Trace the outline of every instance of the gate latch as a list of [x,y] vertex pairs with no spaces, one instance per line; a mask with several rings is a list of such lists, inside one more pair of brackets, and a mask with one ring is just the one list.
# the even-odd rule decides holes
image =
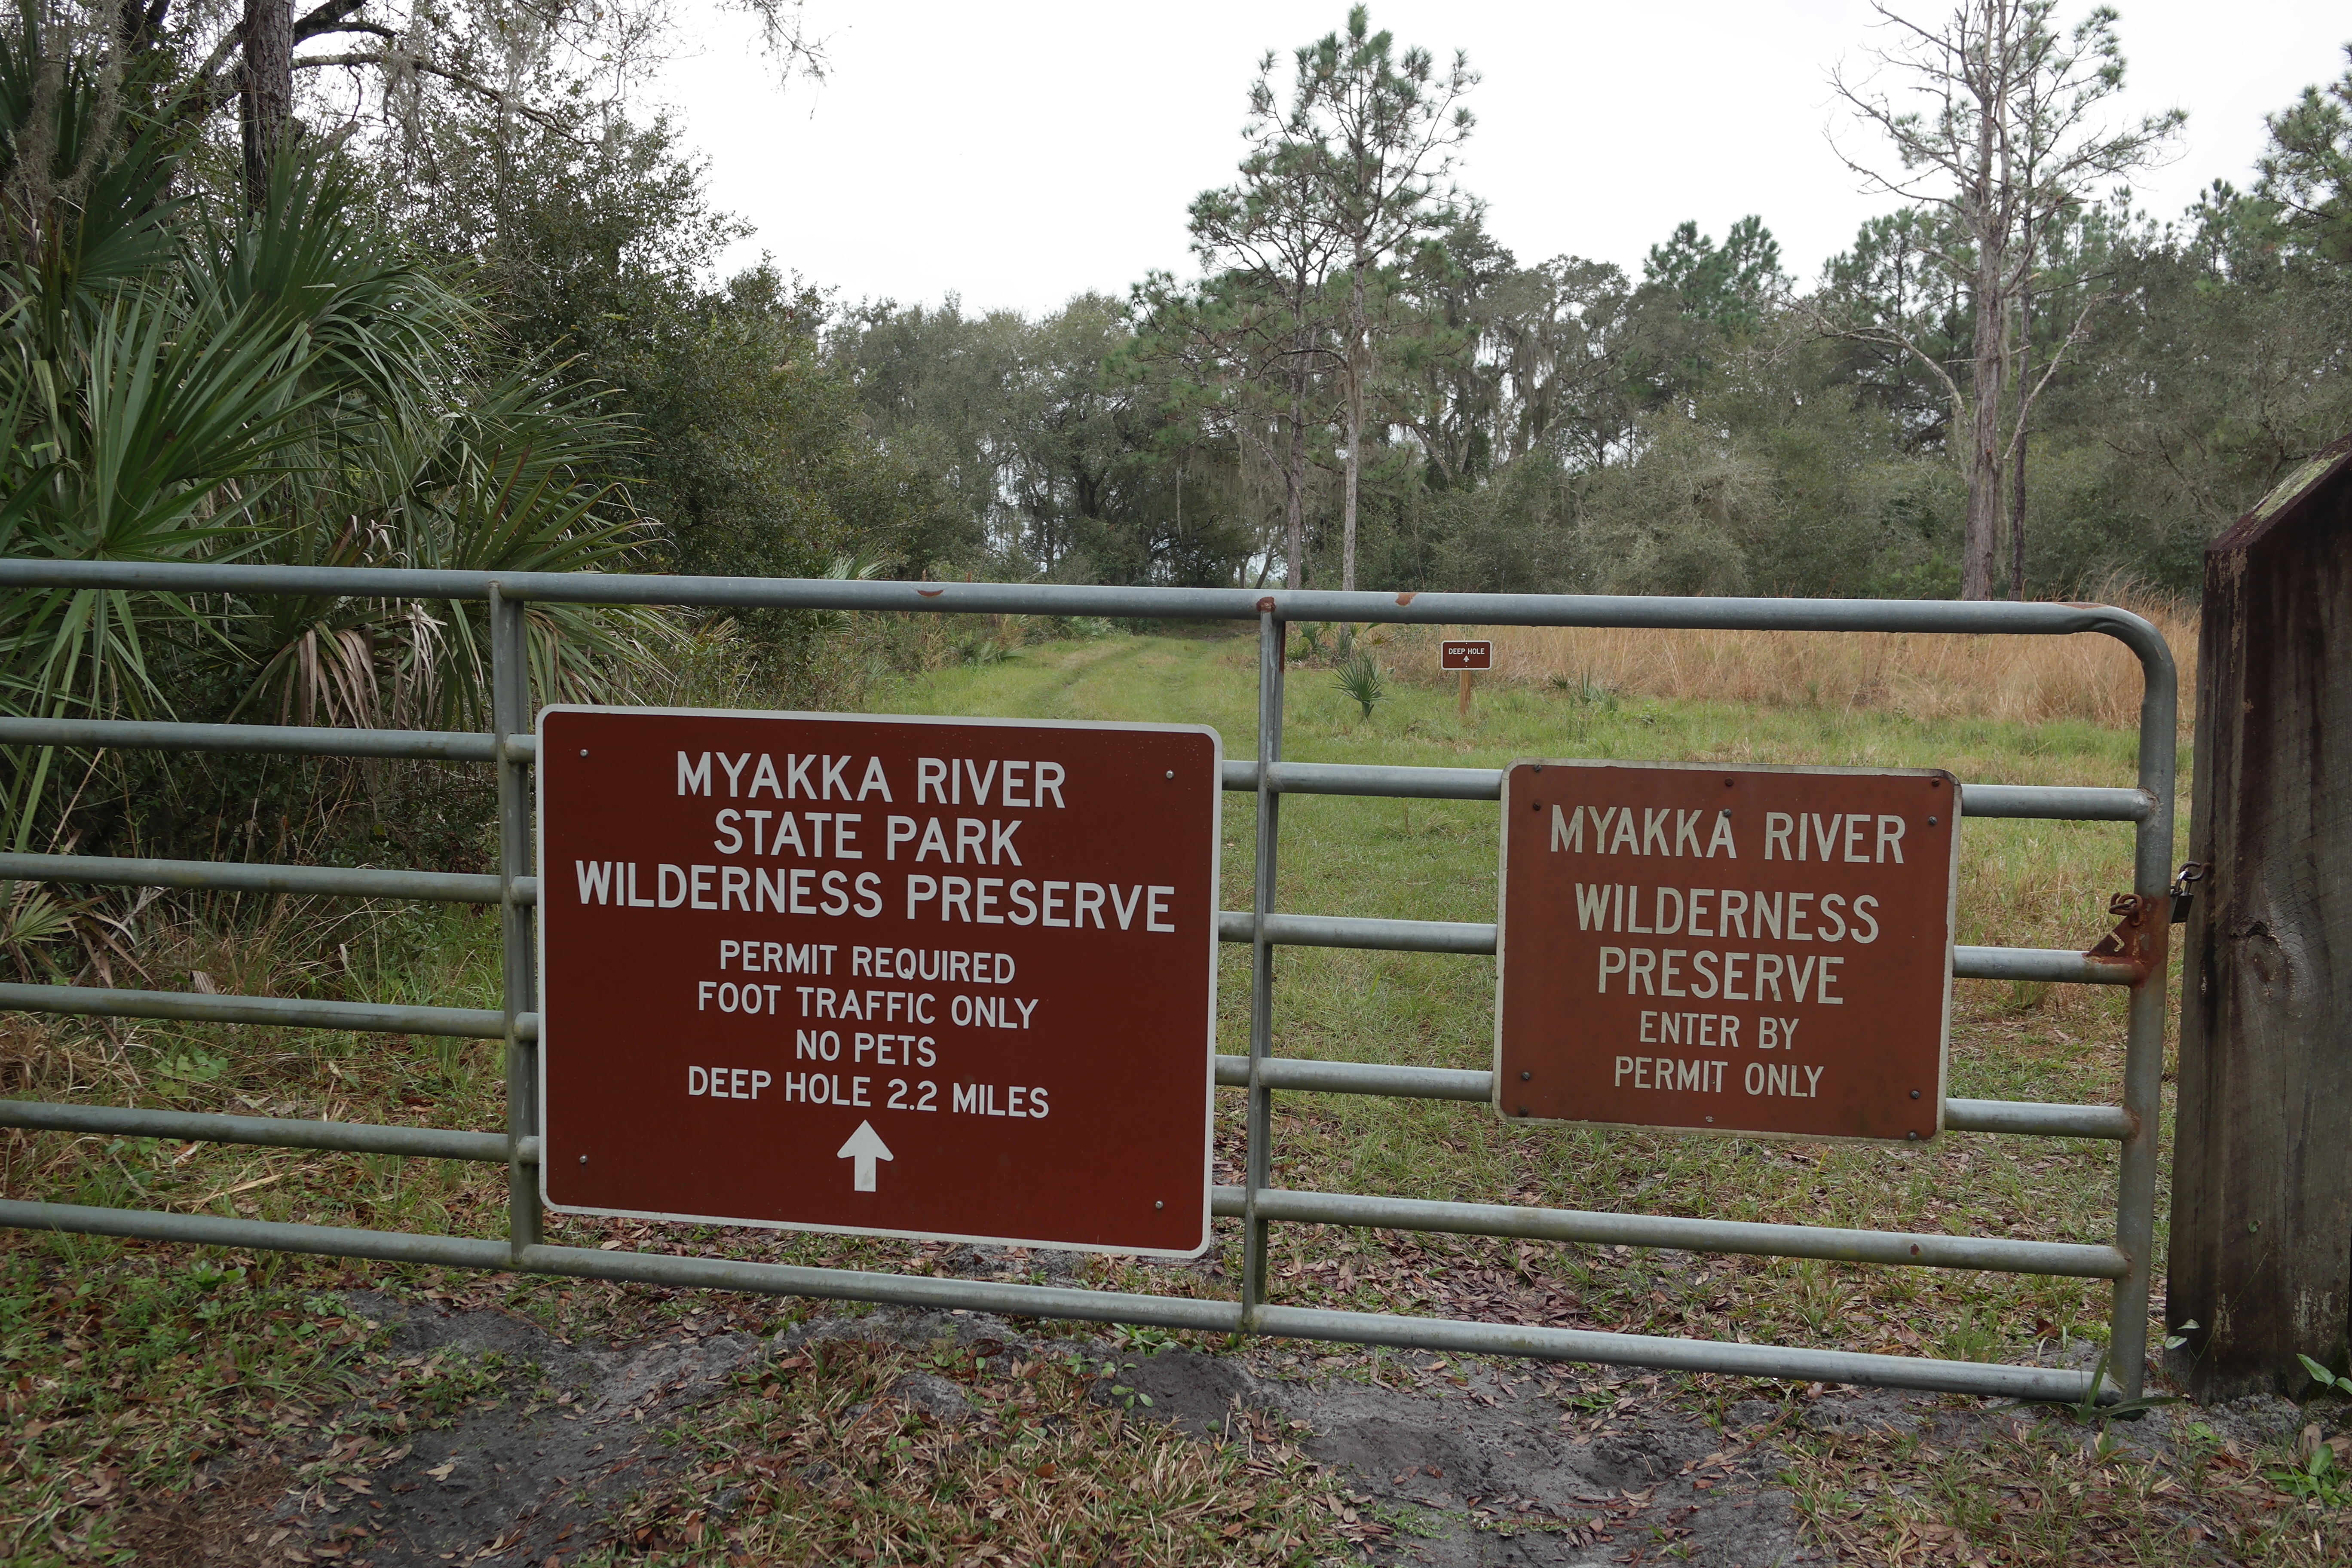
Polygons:
[[2128,965],[2138,979],[2162,965],[2166,938],[2164,930],[2168,923],[2159,907],[2170,901],[2168,896],[2148,897],[2124,891],[2110,897],[2108,914],[2118,921],[2116,929],[2087,952],[2086,957]]

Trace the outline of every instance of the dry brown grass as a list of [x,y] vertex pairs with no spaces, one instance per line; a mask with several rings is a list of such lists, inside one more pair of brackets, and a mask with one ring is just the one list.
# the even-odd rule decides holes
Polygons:
[[[2142,686],[2136,661],[2123,645],[2105,636],[2038,637],[1792,632],[1665,631],[1618,628],[1496,627],[1444,629],[1432,636],[1486,635],[1496,644],[1494,679],[1603,689],[1625,695],[1758,705],[1893,711],[1930,721],[1964,718],[2032,723],[2074,719],[2116,729],[2136,726]],[[2154,600],[2126,605],[2162,630],[2180,668],[2182,732],[2189,729],[2197,650],[2197,607],[2179,601]],[[1402,660],[1409,679],[1441,680],[1433,649],[1429,658]]]

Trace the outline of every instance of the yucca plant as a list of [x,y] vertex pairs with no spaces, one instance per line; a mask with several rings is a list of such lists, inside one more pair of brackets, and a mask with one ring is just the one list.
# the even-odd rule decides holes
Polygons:
[[[611,478],[631,434],[587,394],[560,391],[549,367],[480,358],[490,323],[449,279],[411,260],[362,219],[352,180],[328,157],[288,156],[255,205],[175,198],[170,107],[141,121],[91,59],[65,58],[60,87],[36,91],[48,46],[34,11],[0,34],[0,554],[75,560],[269,562],[553,573],[633,565],[643,528]],[[483,605],[21,589],[0,596],[0,712],[268,718],[282,721],[477,727],[488,715]],[[668,618],[648,610],[533,606],[527,619],[535,685],[550,700],[592,700],[658,661],[673,635]],[[53,753],[21,748],[0,757],[0,797],[18,848],[57,829]]]

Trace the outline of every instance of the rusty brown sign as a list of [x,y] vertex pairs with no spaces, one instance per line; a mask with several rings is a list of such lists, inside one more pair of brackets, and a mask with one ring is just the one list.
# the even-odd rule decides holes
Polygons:
[[540,724],[542,1190],[550,1208],[574,1213],[1193,1257],[1207,1244],[1221,745],[1214,731],[1195,727],[552,707]]
[[1493,647],[1492,639],[1449,639],[1441,642],[1441,668],[1447,671],[1483,671],[1492,668]]
[[1521,761],[1505,772],[1496,1076],[1496,1107],[1505,1117],[1815,1138],[1916,1141],[1941,1130],[1953,938],[1957,784],[1943,772]]

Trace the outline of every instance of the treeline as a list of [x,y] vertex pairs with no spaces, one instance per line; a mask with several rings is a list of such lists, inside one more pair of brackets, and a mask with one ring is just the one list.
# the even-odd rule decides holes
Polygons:
[[[1809,281],[1793,276],[1760,216],[1741,217],[1717,237],[1687,222],[1652,247],[1639,276],[1573,255],[1528,263],[1496,242],[1477,199],[1447,181],[1472,75],[1395,47],[1358,12],[1349,26],[1259,81],[1240,180],[1193,205],[1196,276],[1155,275],[1119,298],[1088,294],[1045,318],[872,303],[837,313],[824,337],[885,448],[935,478],[953,524],[932,549],[992,574],[1184,584],[1284,582],[1381,588],[1950,596],[1963,591],[1972,488],[1985,489],[1988,590],[2051,597],[2196,589],[2200,547],[2306,454],[2352,427],[2351,73],[2279,111],[2252,190],[2216,183],[2186,215],[2160,221],[2117,194],[2043,175],[1975,195],[2013,206],[2011,230],[1987,237],[1965,191],[1874,217]],[[2063,39],[2029,5],[2011,45],[2047,88],[2123,64],[2100,19]],[[2093,172],[2155,155],[2175,122],[2159,116],[2131,146],[2097,145]],[[2005,459],[1986,484],[1967,462],[1980,408]],[[2029,104],[2021,140],[2039,133],[2053,164],[2074,148]],[[1386,99],[1384,122],[1349,124],[1335,103]]]
[[[2352,419],[2352,73],[2280,109],[2251,190],[2215,184],[2187,215],[2152,218],[2113,190],[2173,133],[2168,118],[2093,132],[2124,66],[2108,13],[2061,36],[2048,4],[1970,0],[1885,77],[1932,89],[1969,49],[2004,62],[1997,81],[1931,124],[1849,92],[1906,193],[1809,280],[1796,276],[1760,216],[1661,237],[1636,278],[1606,262],[1512,256],[1454,172],[1478,82],[1468,62],[1400,47],[1358,7],[1337,32],[1266,63],[1250,89],[1234,179],[1192,202],[1191,263],[1034,318],[827,295],[772,263],[721,278],[719,258],[745,231],[712,205],[676,125],[632,115],[628,86],[663,46],[666,9],[640,0],[337,0],[130,5],[22,0],[0,29],[0,545],[11,556],[784,574],[852,574],[1500,590],[2048,596],[2193,589],[2201,542]],[[18,713],[471,725],[481,721],[480,606],[18,592],[0,601],[0,706]],[[707,677],[796,701],[845,700],[877,669],[929,656],[887,631],[800,615],[710,618],[547,612],[530,624],[545,695],[645,696]],[[245,836],[316,815],[310,784],[262,787],[223,765],[211,801],[158,799],[126,763],[21,748],[0,756],[12,845],[182,844],[245,810]],[[823,68],[783,0],[744,0],[781,73]],[[1994,169],[1964,155],[1993,132],[2015,156]]]

